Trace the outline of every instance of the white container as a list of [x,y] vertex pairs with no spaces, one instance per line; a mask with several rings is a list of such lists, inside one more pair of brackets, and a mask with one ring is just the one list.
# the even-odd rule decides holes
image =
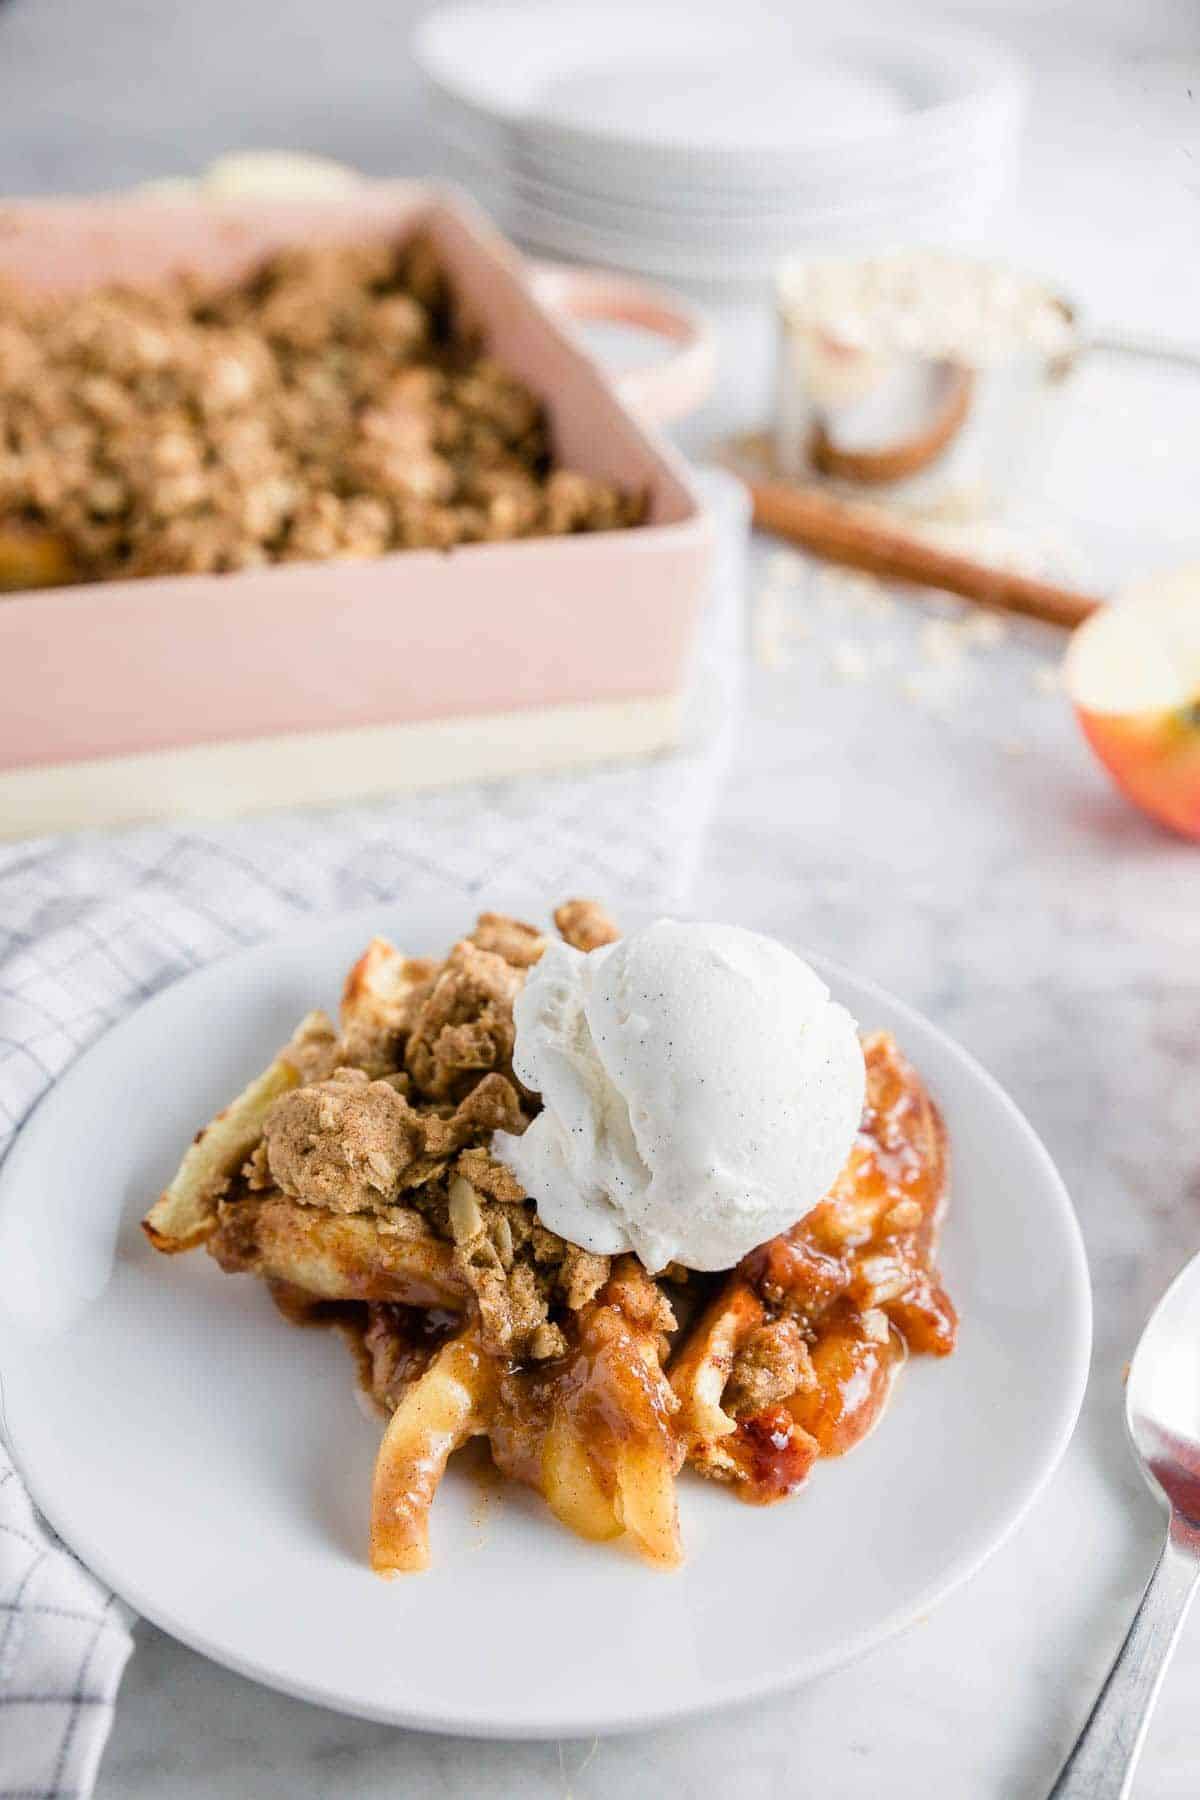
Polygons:
[[776,285],[777,345],[774,452],[779,471],[795,479],[826,478],[840,491],[952,516],[973,516],[988,511],[1015,486],[1046,408],[1055,406],[1079,348],[1074,310],[1049,288],[996,265],[944,254],[909,252],[866,258],[792,258],[779,272]]

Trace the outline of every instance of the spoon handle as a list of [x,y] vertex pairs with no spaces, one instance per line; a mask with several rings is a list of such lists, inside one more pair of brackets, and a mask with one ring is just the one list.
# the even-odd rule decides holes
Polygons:
[[1200,1577],[1200,1534],[1175,1520],[1122,1646],[1076,1744],[1050,1794],[1049,1800],[1127,1800],[1151,1712],[1168,1662]]

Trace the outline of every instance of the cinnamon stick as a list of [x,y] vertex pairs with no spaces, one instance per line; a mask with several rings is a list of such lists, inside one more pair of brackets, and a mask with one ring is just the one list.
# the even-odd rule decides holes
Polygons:
[[940,589],[993,608],[1020,613],[1066,627],[1078,625],[1103,603],[1096,597],[1040,579],[981,563],[923,540],[881,518],[880,513],[834,497],[813,487],[769,479],[740,468],[752,495],[755,525],[799,544],[821,558],[889,580],[899,580]]

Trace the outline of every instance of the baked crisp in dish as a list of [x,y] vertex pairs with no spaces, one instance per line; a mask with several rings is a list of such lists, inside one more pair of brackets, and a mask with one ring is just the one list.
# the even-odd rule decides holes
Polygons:
[[459,307],[427,237],[406,242],[285,250],[236,283],[218,287],[184,277],[156,286],[53,295],[0,286],[0,590],[117,578],[239,570],[267,563],[373,557],[393,550],[612,529],[640,522],[644,497],[557,465],[541,400],[487,354]]
[[[675,1479],[684,1462],[752,1503],[778,1500],[802,1485],[817,1458],[844,1454],[872,1428],[907,1351],[949,1354],[957,1322],[935,1267],[936,1235],[947,1195],[946,1138],[935,1104],[888,1034],[865,1037],[866,1101],[852,1153],[830,1191],[789,1230],[756,1247],[732,1270],[703,1274],[672,1264],[653,1275],[634,1253],[597,1254],[551,1231],[496,1147],[528,1130],[541,1105],[515,1075],[513,1003],[550,941],[534,926],[487,912],[441,963],[407,956],[376,938],[348,975],[338,1023],[312,1012],[271,1066],[200,1133],[144,1225],[155,1248],[172,1253],[203,1244],[224,1270],[261,1275],[288,1318],[335,1323],[354,1346],[363,1385],[387,1420],[375,1470],[370,1561],[384,1574],[426,1567],[430,1505],[450,1455],[470,1437],[485,1437],[500,1471],[536,1489],[562,1521],[590,1540],[629,1535],[654,1563],[681,1560]],[[581,953],[602,952],[619,934],[600,906],[570,900],[554,914],[560,936]]]

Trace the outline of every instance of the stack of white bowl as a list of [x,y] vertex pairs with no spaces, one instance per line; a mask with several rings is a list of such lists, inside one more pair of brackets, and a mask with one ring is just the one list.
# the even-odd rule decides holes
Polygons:
[[557,255],[634,270],[678,282],[744,288],[761,286],[783,256],[798,249],[969,242],[981,236],[1011,177],[1025,96],[1020,70],[1006,50],[980,34],[937,26],[841,25],[804,19],[799,8],[651,0],[484,0],[437,10],[418,28],[415,50],[463,179],[524,243]]

